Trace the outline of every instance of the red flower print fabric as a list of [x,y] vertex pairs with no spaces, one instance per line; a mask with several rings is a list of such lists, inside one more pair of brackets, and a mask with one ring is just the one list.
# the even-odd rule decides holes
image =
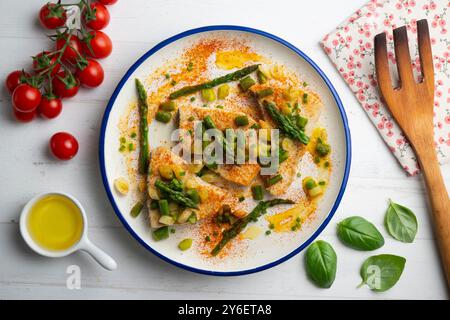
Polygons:
[[321,45],[344,79],[378,130],[392,152],[409,175],[414,175],[418,173],[419,169],[414,152],[398,126],[381,100],[378,90],[375,73],[374,52],[373,44],[375,35],[386,31],[388,40],[388,56],[391,66],[392,78],[398,80],[396,72],[392,30],[403,25],[407,26],[414,72],[416,77],[420,79],[420,63],[417,46],[417,29],[416,20],[427,19],[429,24],[432,42],[435,72],[434,130],[435,136],[435,145],[439,160],[442,165],[450,160],[450,23],[450,0],[373,0],[355,13],[322,40]]

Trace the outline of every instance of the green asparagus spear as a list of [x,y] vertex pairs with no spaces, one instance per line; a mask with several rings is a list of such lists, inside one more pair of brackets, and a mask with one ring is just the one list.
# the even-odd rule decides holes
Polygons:
[[149,155],[148,132],[148,124],[147,117],[148,113],[147,94],[145,89],[143,85],[139,80],[140,79],[135,79],[137,91],[138,92],[140,124],[140,143],[139,166],[139,172],[142,174],[147,174],[149,161]]
[[301,142],[305,145],[309,143],[309,138],[304,131],[300,130],[292,118],[283,114],[276,108],[274,103],[264,100],[263,102],[263,106],[268,112],[270,116],[278,125],[280,130],[290,137]]
[[252,65],[223,76],[204,83],[192,86],[187,86],[180,89],[170,94],[169,98],[172,100],[177,98],[197,92],[201,90],[206,89],[212,88],[225,83],[235,81],[240,79],[244,77],[257,70],[259,65]]
[[284,204],[293,204],[293,202],[289,200],[279,199],[274,199],[267,201],[262,201],[246,216],[242,218],[237,221],[228,229],[223,232],[221,241],[215,246],[211,252],[211,255],[215,256],[224,248],[226,244],[234,238],[241,232],[244,230],[247,225],[251,222],[256,222],[260,216],[266,213],[267,209],[274,206]]
[[186,207],[194,208],[198,208],[197,204],[183,192],[172,189],[169,185],[158,179],[155,183],[155,187],[156,187],[164,193],[170,199]]

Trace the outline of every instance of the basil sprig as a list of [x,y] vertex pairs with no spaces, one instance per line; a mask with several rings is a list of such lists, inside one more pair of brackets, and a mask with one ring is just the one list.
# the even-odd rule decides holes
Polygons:
[[337,256],[332,246],[328,243],[324,241],[320,240],[315,242],[309,246],[306,252],[305,258],[306,270],[308,275],[313,282],[318,286],[322,288],[330,288],[333,283],[335,279],[337,267]]
[[338,236],[344,244],[354,249],[364,251],[369,251],[377,249],[384,245],[384,238],[374,225],[365,219],[361,217],[356,216],[345,219],[338,224]]
[[380,255],[372,256],[365,260],[361,268],[360,272],[362,279],[362,283],[358,286],[360,287],[366,284],[372,291],[382,292],[392,288],[400,278],[405,266],[406,260],[405,258],[399,256],[387,254],[382,254]]
[[409,209],[401,205],[395,203],[390,200],[390,203],[386,213],[385,219],[385,223],[387,230],[391,236],[400,241],[407,243],[412,243],[417,233],[418,227],[418,223],[416,217],[413,212]]

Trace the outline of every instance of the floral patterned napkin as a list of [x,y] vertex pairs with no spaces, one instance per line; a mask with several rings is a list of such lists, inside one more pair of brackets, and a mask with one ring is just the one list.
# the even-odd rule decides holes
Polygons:
[[[395,69],[395,64],[392,29],[405,25],[407,26],[411,52],[413,56],[412,63],[415,75],[419,78],[420,72],[420,65],[417,46],[417,33],[416,20],[427,19],[429,23],[435,67],[435,113],[434,122],[435,144],[439,160],[442,164],[450,161],[450,31],[450,0],[373,0],[355,13],[322,40],[321,45],[353,92],[393,153],[408,174],[413,175],[418,173],[419,169],[414,152],[386,107],[381,101],[377,86],[375,75],[374,54],[373,44],[375,35],[384,31],[388,33],[388,52],[392,73]],[[393,74],[393,80],[397,77]]]

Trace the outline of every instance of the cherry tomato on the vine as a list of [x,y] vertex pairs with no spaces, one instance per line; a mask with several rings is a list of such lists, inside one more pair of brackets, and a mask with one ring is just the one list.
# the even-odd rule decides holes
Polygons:
[[39,19],[42,25],[47,28],[51,29],[55,29],[64,26],[67,20],[66,10],[59,4],[51,3],[49,2],[43,6],[40,10],[39,15]]
[[66,72],[67,71],[62,71],[56,75],[52,80],[53,92],[58,96],[62,98],[68,98],[72,97],[76,95],[79,89],[80,84],[78,79],[71,74]]
[[83,43],[84,47],[83,47],[85,54],[89,56],[97,59],[101,59],[106,57],[110,55],[112,51],[112,42],[110,38],[104,32],[100,31],[89,31],[85,36]]
[[59,159],[64,160],[68,160],[72,158],[77,154],[79,145],[75,137],[67,132],[58,132],[51,137],[50,142],[50,148],[53,154]]
[[[69,41],[67,46],[66,47],[62,56],[62,61],[67,61],[73,63],[80,57],[78,56],[83,54],[82,45],[82,44],[79,38],[75,35],[70,35]],[[58,38],[56,42],[56,49],[59,50],[63,49],[66,44],[68,35],[64,34]]]
[[26,122],[30,122],[36,117],[37,113],[37,111],[35,110],[31,112],[21,112],[13,108],[13,112],[14,116],[18,121],[26,123]]
[[59,98],[53,95],[49,94],[45,94],[42,98],[40,104],[38,108],[39,113],[45,118],[50,119],[56,118],[61,112],[62,110],[62,100]]
[[116,0],[99,0],[99,2],[105,5],[111,5],[116,3],[118,1]]
[[102,3],[96,2],[90,4],[89,8],[84,8],[82,16],[86,26],[94,30],[100,30],[106,27],[109,23],[110,19],[110,15],[108,10]]
[[48,71],[51,67],[52,68],[51,73],[52,76],[59,72],[61,65],[57,62],[58,60],[58,53],[53,53],[46,51],[44,51],[33,57],[33,69],[35,73],[39,73],[44,71]]
[[89,87],[97,87],[103,82],[104,78],[104,72],[101,64],[91,58],[87,58],[85,65],[82,65],[80,69],[77,70],[76,75],[82,85]]
[[15,70],[8,75],[5,81],[5,85],[9,92],[12,94],[17,87],[21,84],[22,84],[25,79],[25,78],[29,76],[29,74],[23,71],[19,70]]
[[40,91],[36,88],[28,84],[20,84],[14,91],[12,97],[12,102],[13,106],[17,111],[24,112],[31,112],[35,111],[39,104],[41,100],[41,95]]

